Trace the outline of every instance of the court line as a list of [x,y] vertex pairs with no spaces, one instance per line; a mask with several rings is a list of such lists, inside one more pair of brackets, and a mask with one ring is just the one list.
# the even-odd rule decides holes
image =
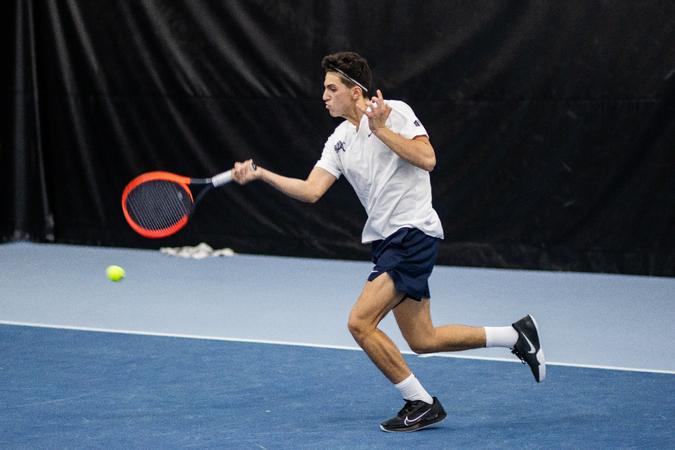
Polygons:
[[[115,329],[62,325],[44,324],[40,323],[7,321],[0,320],[0,325],[18,326],[78,331],[133,335],[157,337],[165,337],[216,341],[279,345],[341,350],[362,351],[359,346],[345,346],[285,341],[238,338],[184,334],[177,334],[157,332],[148,332],[135,330]],[[612,366],[566,363],[546,361],[548,366],[556,366],[593,369],[645,373],[653,373],[675,375],[675,370],[649,369]],[[518,360],[510,358],[486,357],[440,353],[417,355],[411,351],[402,351],[403,354],[417,356],[421,358],[429,358],[436,357],[516,363],[522,363]]]

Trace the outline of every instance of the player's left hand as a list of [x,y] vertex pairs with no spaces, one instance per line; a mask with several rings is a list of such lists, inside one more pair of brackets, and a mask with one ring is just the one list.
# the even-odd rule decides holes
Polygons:
[[366,104],[366,109],[361,111],[368,117],[370,130],[374,132],[381,128],[385,128],[386,121],[391,111],[391,109],[385,102],[381,91],[378,88],[376,97],[372,97]]

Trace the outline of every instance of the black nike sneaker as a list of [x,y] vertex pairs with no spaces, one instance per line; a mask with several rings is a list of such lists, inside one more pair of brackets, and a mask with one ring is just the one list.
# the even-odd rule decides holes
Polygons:
[[396,416],[380,424],[381,430],[387,432],[410,432],[419,430],[430,426],[443,420],[447,415],[437,398],[433,396],[433,404],[429,404],[423,401],[406,401],[405,405]]
[[546,373],[546,366],[544,354],[540,341],[537,325],[535,319],[530,314],[511,325],[518,332],[518,338],[516,343],[511,352],[518,357],[524,364],[528,364],[537,382],[541,382],[545,379]]

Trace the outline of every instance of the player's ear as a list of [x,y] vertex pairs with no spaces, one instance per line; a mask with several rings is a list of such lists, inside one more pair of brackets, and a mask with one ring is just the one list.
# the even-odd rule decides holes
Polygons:
[[361,88],[357,86],[353,86],[355,87],[352,87],[352,96],[353,100],[357,100],[362,97],[363,97]]

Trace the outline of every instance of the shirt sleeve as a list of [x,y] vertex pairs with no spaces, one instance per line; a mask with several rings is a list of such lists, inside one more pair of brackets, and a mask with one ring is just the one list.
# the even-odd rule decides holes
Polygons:
[[339,179],[342,173],[342,164],[338,156],[338,151],[344,151],[344,141],[340,139],[341,134],[336,130],[326,141],[321,157],[314,166],[316,167],[320,167]]
[[416,116],[411,107],[402,101],[387,101],[388,105],[392,108],[392,111],[389,118],[391,122],[390,127],[391,129],[402,136],[407,139],[412,139],[418,136],[428,136],[428,134],[421,122]]

